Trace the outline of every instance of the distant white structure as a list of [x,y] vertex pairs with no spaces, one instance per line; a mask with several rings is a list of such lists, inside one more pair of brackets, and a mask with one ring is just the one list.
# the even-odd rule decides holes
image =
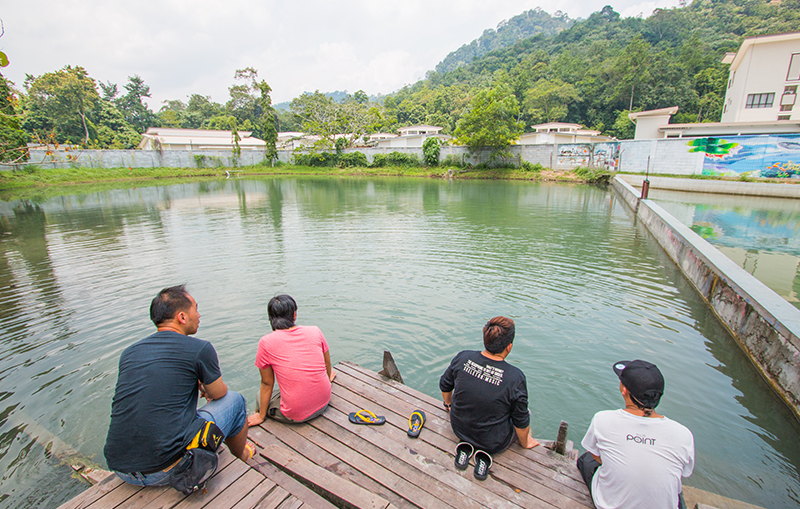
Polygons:
[[750,37],[746,38],[736,53],[728,53],[722,62],[730,65],[729,77],[721,119],[721,123],[800,120],[796,99],[800,82],[800,32]]
[[403,127],[398,130],[399,136],[387,135],[387,133],[378,133],[386,136],[380,136],[375,142],[375,147],[380,148],[418,148],[422,147],[424,140],[429,137],[436,137],[445,142],[451,139],[451,136],[439,134],[443,127],[424,125],[413,125],[415,126]]
[[628,113],[629,119],[636,124],[635,134],[634,139],[654,139],[667,137],[658,130],[663,126],[669,124],[670,117],[678,112],[679,106],[638,112],[632,112]]
[[742,135],[795,134],[800,132],[800,120],[786,121],[755,121],[733,122],[714,122],[669,124],[670,116],[678,111],[678,106],[669,108],[629,113],[629,118],[636,123],[635,139],[691,138]]
[[[144,150],[188,150],[192,151],[205,150],[219,150],[232,149],[234,145],[231,131],[214,130],[161,128],[149,127],[143,136],[138,148]],[[251,137],[252,131],[239,131],[239,147],[243,150],[263,150],[267,144],[262,140]]]
[[614,141],[613,137],[601,135],[600,131],[586,129],[583,125],[579,124],[555,122],[533,125],[534,132],[526,133],[521,135],[518,144],[523,145],[555,144],[578,143],[599,143],[603,142]]

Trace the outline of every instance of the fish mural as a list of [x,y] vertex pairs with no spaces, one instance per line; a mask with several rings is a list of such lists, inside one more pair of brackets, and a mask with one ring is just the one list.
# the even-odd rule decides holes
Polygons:
[[698,138],[687,141],[688,152],[701,152],[705,154],[702,175],[727,176],[742,176],[772,178],[800,178],[800,135],[788,134],[786,135],[760,135]]

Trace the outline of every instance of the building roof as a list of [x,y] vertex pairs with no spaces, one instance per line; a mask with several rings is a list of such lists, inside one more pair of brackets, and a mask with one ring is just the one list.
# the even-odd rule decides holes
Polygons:
[[715,135],[752,134],[800,133],[800,120],[789,120],[787,121],[762,121],[740,122],[714,122],[671,124],[659,126],[658,130],[666,133],[679,131],[686,135],[703,136]]
[[678,105],[673,107],[670,107],[652,110],[643,111],[639,112],[631,112],[627,114],[630,120],[635,122],[639,118],[654,117],[659,116],[670,115],[674,115],[679,109]]
[[441,131],[442,127],[429,125],[413,125],[411,126],[401,127],[397,129],[399,130],[404,130],[417,129],[415,130],[424,129],[437,129]]
[[729,57],[730,53],[726,54],[721,63],[731,63],[730,71],[735,71],[741,63],[745,55],[750,47],[756,44],[761,44],[796,40],[800,39],[800,32],[792,32],[788,33],[763,35],[745,38],[740,47],[732,59]]
[[[219,130],[186,129],[164,128],[158,128],[150,127],[144,134],[138,148],[146,147],[149,140],[156,139],[163,145],[185,145],[201,147],[226,147],[233,146],[231,131]],[[266,145],[265,141],[251,137],[252,131],[239,131],[240,139],[238,143],[240,147],[261,147]]]

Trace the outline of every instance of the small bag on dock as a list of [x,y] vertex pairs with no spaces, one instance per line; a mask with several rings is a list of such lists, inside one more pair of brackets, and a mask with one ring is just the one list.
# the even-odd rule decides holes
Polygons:
[[216,452],[225,436],[213,421],[207,421],[203,427],[188,445],[182,458],[175,467],[169,479],[169,485],[175,489],[187,495],[199,489],[205,489],[206,482],[216,471],[218,464],[218,458]]

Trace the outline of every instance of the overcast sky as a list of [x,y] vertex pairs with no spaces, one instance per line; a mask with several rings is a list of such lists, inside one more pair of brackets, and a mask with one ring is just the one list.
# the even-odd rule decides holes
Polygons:
[[[123,2],[116,0],[24,0],[6,3],[0,12],[5,30],[0,46],[11,62],[1,73],[21,87],[26,73],[37,76],[69,65],[81,65],[97,81],[117,83],[121,91],[129,75],[139,74],[153,93],[148,105],[156,111],[166,99],[186,99],[192,93],[210,96],[215,102],[226,102],[235,70],[251,66],[273,87],[273,103],[288,101],[306,91],[364,90],[368,94],[388,94],[420,79],[450,52],[480,36],[484,30],[538,5],[549,14],[559,9],[573,18],[586,18],[606,5],[609,0],[567,0],[557,3],[516,0],[297,0],[242,0],[225,2],[210,0],[144,0]],[[675,7],[678,0],[620,0],[611,4],[623,17],[652,14],[653,9]]]

